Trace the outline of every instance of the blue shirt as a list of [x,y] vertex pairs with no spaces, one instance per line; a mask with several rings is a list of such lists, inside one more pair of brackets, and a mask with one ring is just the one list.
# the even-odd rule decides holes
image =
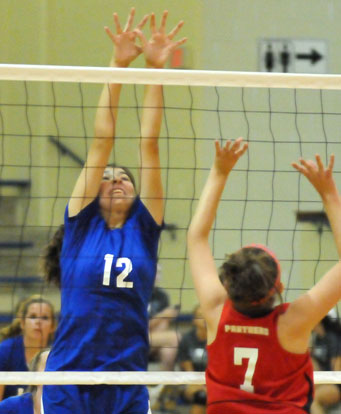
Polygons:
[[34,411],[32,395],[31,393],[26,393],[19,396],[11,397],[1,402],[0,403],[0,414],[34,414]]
[[[20,335],[5,340],[0,343],[0,371],[28,371],[28,368],[26,362],[23,339],[24,338]],[[26,386],[16,385],[9,385],[5,387],[3,399],[13,396],[17,395],[19,387],[20,388],[25,390]]]
[[65,213],[65,230],[61,255],[61,316],[53,346],[48,358],[46,370],[101,370],[105,371],[146,370],[148,361],[148,319],[147,308],[155,279],[158,243],[161,230],[138,196],[133,204],[129,216],[122,228],[109,229],[100,212],[98,197],[76,216],[68,218],[68,207]]

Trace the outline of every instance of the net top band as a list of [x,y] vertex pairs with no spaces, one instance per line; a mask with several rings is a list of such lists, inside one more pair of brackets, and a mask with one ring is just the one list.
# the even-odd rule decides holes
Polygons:
[[[138,384],[149,385],[168,384],[172,385],[181,384],[205,384],[205,372],[172,372],[166,371],[134,372],[130,371],[114,372],[90,372],[86,371],[80,372],[60,371],[58,372],[0,372],[0,384],[4,384],[9,385],[13,384],[30,385],[36,385],[47,384],[51,385],[68,384],[88,385],[109,384]],[[341,372],[333,371],[320,371],[314,373],[314,382],[317,384],[341,384]]]
[[329,89],[336,90],[341,89],[341,75],[284,74],[280,73],[244,72],[189,70],[154,69],[124,68],[90,67],[70,66],[33,65],[0,64],[0,80],[25,81],[41,81],[95,83],[149,84],[197,86],[240,87],[265,88],[315,89]]

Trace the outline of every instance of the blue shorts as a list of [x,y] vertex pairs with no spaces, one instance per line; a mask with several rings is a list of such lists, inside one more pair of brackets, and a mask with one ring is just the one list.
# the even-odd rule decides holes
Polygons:
[[102,414],[146,414],[150,413],[148,389],[145,386],[137,385],[48,385],[43,387],[42,407],[41,414],[92,414],[100,412]]

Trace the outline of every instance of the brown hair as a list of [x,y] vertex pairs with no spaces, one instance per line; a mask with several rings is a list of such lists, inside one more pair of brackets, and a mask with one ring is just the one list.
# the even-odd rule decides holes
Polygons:
[[62,248],[63,243],[64,231],[64,226],[62,223],[58,228],[50,241],[43,251],[42,262],[42,267],[44,278],[48,283],[52,283],[60,288],[61,280],[60,256]]
[[[15,317],[10,325],[3,328],[0,332],[1,341],[3,340],[17,336],[22,334],[21,321],[25,319],[29,308],[31,304],[37,303],[46,304],[50,307],[53,321],[55,324],[55,311],[53,305],[47,300],[43,298],[40,295],[36,294],[23,299],[17,304],[15,312]],[[53,338],[49,338],[50,342]]]
[[[279,293],[277,286],[279,268],[275,260],[266,250],[256,247],[244,247],[229,256],[227,261],[224,262],[219,271],[219,277],[236,309],[242,313],[252,317],[258,317],[272,309],[275,299],[275,293]],[[274,294],[268,294],[274,289]]]

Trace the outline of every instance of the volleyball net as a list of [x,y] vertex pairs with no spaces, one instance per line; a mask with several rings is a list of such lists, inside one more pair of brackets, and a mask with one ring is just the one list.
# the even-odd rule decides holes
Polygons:
[[[165,230],[161,238],[159,260],[162,267],[162,278],[157,284],[168,292],[172,303],[180,305],[180,315],[189,315],[197,303],[189,271],[186,246],[186,232],[214,157],[214,142],[242,137],[249,142],[249,150],[232,174],[221,201],[210,239],[218,267],[227,253],[253,242],[267,244],[278,256],[283,266],[282,277],[285,285],[284,300],[291,301],[311,287],[338,258],[332,235],[320,200],[311,186],[289,165],[301,157],[312,159],[318,152],[326,163],[331,152],[336,155],[334,174],[337,184],[341,189],[341,139],[341,76],[246,73],[199,71],[36,66],[30,65],[0,65],[0,187],[3,218],[0,223],[1,262],[0,267],[1,298],[0,313],[14,315],[15,303],[23,294],[40,292],[58,305],[58,292],[40,281],[37,263],[43,247],[63,220],[64,209],[84,161],[92,138],[95,113],[102,85],[111,82],[123,83],[112,161],[128,167],[137,176],[139,169],[140,116],[143,104],[143,84],[164,84],[164,119],[159,143],[165,196]],[[116,384],[136,383],[153,384],[204,383],[203,373],[168,372],[125,373],[56,373],[0,373],[0,384],[11,384],[20,379],[20,384],[55,383],[91,384],[104,383]],[[341,383],[341,372],[315,372],[316,383]],[[339,309],[335,307],[333,317],[339,319]],[[179,317],[174,328],[181,330]]]

